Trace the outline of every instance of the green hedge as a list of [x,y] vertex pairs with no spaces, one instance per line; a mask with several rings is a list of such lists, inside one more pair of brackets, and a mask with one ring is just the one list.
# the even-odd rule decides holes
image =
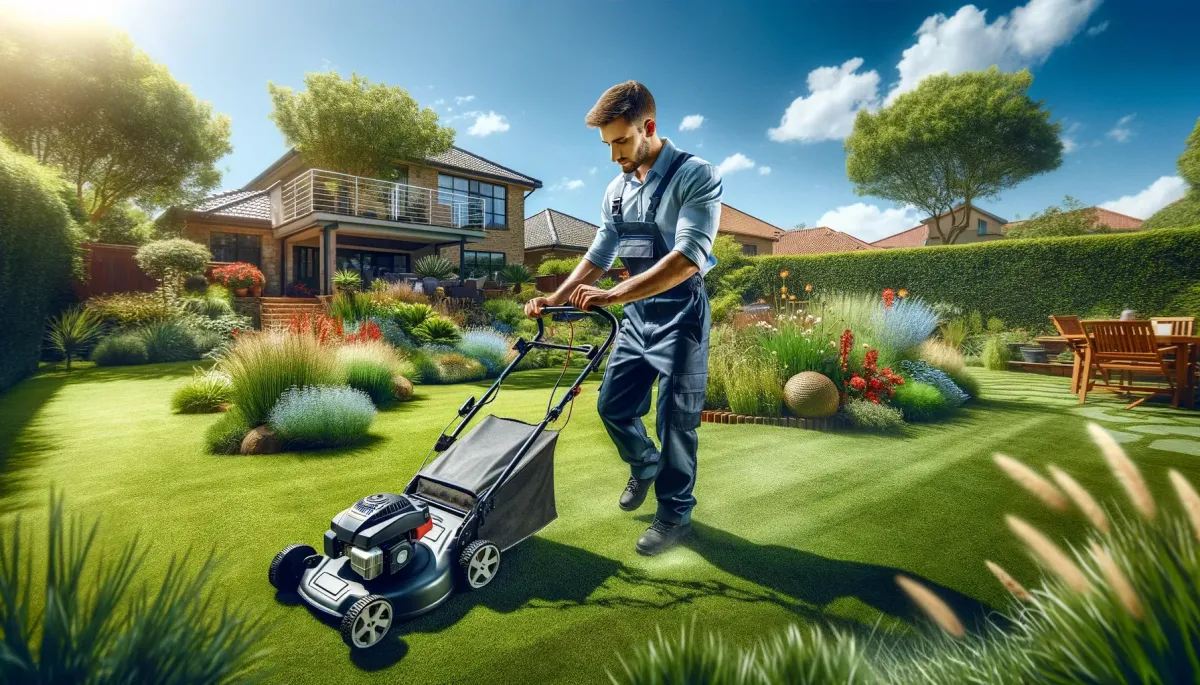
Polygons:
[[1146,315],[1167,313],[1176,297],[1200,279],[1200,226],[1116,234],[988,242],[974,244],[797,256],[764,256],[750,260],[755,267],[744,281],[752,297],[766,297],[781,285],[780,272],[788,269],[788,292],[802,295],[805,283],[812,283],[816,291],[881,291],[885,288],[902,288],[929,301],[939,301],[982,312],[983,318],[998,317],[1011,327],[1046,328],[1051,314],[1094,315],[1132,309]]
[[52,305],[69,286],[75,246],[74,224],[66,205],[60,197],[63,184],[55,173],[37,164],[33,158],[16,152],[0,140],[0,326],[4,342],[0,347],[0,392],[36,370],[44,334],[46,317]]

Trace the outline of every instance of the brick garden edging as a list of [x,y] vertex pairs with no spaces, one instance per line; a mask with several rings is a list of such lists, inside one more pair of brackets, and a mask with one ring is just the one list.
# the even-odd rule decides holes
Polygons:
[[797,428],[813,430],[837,430],[849,428],[849,424],[844,418],[838,417],[819,419],[809,419],[789,417],[765,417],[736,414],[727,410],[706,410],[701,412],[701,422],[725,424],[747,424]]

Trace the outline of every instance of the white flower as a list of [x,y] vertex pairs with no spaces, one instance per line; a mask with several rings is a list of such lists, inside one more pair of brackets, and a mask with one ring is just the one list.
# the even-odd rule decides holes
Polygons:
[[822,320],[822,318],[820,317],[816,317],[813,323],[816,324],[820,324]]

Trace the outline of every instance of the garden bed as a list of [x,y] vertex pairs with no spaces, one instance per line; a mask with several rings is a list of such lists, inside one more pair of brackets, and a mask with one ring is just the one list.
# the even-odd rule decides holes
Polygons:
[[708,423],[731,424],[747,424],[797,428],[812,430],[845,430],[851,427],[849,423],[844,417],[838,416],[827,418],[815,418],[811,419],[791,417],[767,417],[737,414],[727,410],[706,410],[701,413],[701,421]]

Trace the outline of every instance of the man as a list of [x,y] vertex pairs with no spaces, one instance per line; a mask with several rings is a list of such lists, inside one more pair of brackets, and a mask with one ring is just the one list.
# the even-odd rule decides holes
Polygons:
[[[659,554],[689,533],[697,462],[697,429],[704,400],[707,375],[710,309],[702,277],[717,263],[711,252],[719,224],[722,184],[714,165],[677,149],[670,140],[657,136],[655,101],[644,85],[631,80],[606,90],[584,120],[611,149],[611,157],[623,170],[605,190],[600,228],[588,252],[569,278],[551,295],[528,301],[526,315],[537,317],[544,306],[569,303],[583,310],[623,303],[625,316],[608,360],[598,399],[598,411],[622,459],[630,465],[631,476],[618,502],[623,511],[637,510],[653,482],[659,506],[652,524],[637,541],[636,548],[641,554]],[[630,276],[608,291],[592,287],[619,255]],[[661,449],[647,436],[642,418],[649,411],[652,383],[659,377],[656,426]]]

